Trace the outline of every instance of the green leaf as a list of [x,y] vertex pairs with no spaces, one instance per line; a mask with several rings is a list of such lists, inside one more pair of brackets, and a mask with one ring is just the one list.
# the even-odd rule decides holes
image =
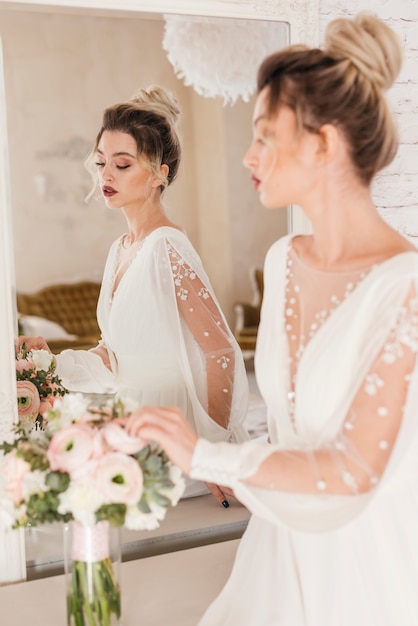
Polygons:
[[47,474],[45,481],[46,485],[52,490],[58,493],[64,492],[68,489],[70,482],[70,478],[69,474],[57,471],[52,471]]

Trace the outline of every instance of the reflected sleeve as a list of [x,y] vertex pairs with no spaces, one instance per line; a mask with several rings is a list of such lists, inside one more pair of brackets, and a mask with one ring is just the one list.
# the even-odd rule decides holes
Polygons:
[[176,300],[179,313],[190,331],[203,356],[207,380],[207,411],[211,418],[221,426],[227,428],[230,422],[234,383],[235,361],[236,357],[233,336],[216,301],[211,288],[204,280],[197,270],[185,261],[183,257],[171,243],[167,242],[167,247],[171,268]]

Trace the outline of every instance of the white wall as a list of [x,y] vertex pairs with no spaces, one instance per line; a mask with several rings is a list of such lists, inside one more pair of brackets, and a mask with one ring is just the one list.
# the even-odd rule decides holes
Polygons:
[[353,15],[362,10],[374,13],[387,22],[400,36],[404,46],[404,65],[398,80],[388,95],[398,125],[401,143],[398,154],[393,163],[379,175],[373,188],[373,194],[377,206],[386,220],[418,246],[418,151],[417,147],[418,139],[418,4],[411,0],[327,0],[320,0],[320,24],[321,42],[327,22],[336,17]]

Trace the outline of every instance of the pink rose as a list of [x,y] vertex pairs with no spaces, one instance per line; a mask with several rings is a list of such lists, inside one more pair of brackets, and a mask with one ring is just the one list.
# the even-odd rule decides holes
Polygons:
[[33,368],[33,364],[32,364],[28,361],[25,359],[18,359],[16,362],[16,369],[20,374],[21,372],[29,370]]
[[17,456],[16,450],[12,450],[9,454],[6,455],[3,467],[3,474],[5,482],[5,491],[8,496],[12,498],[15,505],[18,505],[23,499],[23,482],[27,473],[31,471],[30,465],[25,461]]
[[69,473],[72,479],[79,477],[93,468],[97,460],[103,453],[103,449],[100,438],[96,430],[91,428],[86,424],[74,424],[58,432],[51,439],[47,453],[47,457],[52,470],[56,470]]
[[119,452],[111,452],[102,456],[97,465],[95,475],[95,483],[99,491],[103,496],[104,500],[109,503],[135,504],[139,502],[143,491],[143,476],[142,471],[138,463],[131,457]]
[[102,435],[108,446],[113,450],[128,454],[134,454],[143,448],[146,444],[146,442],[137,437],[133,437],[120,425],[114,422],[109,422],[102,428]]
[[39,413],[40,403],[39,393],[35,385],[29,381],[17,381],[17,397],[19,421],[24,428],[28,428],[32,427]]
[[40,402],[39,412],[42,416],[43,415],[49,411],[52,410],[53,406],[53,400],[52,398],[50,399],[45,399]]

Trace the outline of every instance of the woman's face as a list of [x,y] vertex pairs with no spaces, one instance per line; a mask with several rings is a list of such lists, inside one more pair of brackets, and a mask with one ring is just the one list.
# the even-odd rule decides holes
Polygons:
[[96,165],[99,185],[107,206],[111,208],[125,208],[138,206],[148,199],[153,189],[159,186],[148,167],[138,160],[137,147],[135,139],[127,133],[119,131],[110,131],[104,130],[96,151]]
[[255,106],[253,118],[253,139],[244,159],[244,165],[251,170],[251,177],[254,182],[255,188],[259,191],[261,203],[268,208],[282,207],[292,204],[299,204],[303,206],[305,196],[312,190],[316,180],[316,161],[315,157],[318,145],[318,136],[305,130],[298,132],[296,114],[283,104],[273,116],[269,116],[267,106],[267,87],[259,94]]

